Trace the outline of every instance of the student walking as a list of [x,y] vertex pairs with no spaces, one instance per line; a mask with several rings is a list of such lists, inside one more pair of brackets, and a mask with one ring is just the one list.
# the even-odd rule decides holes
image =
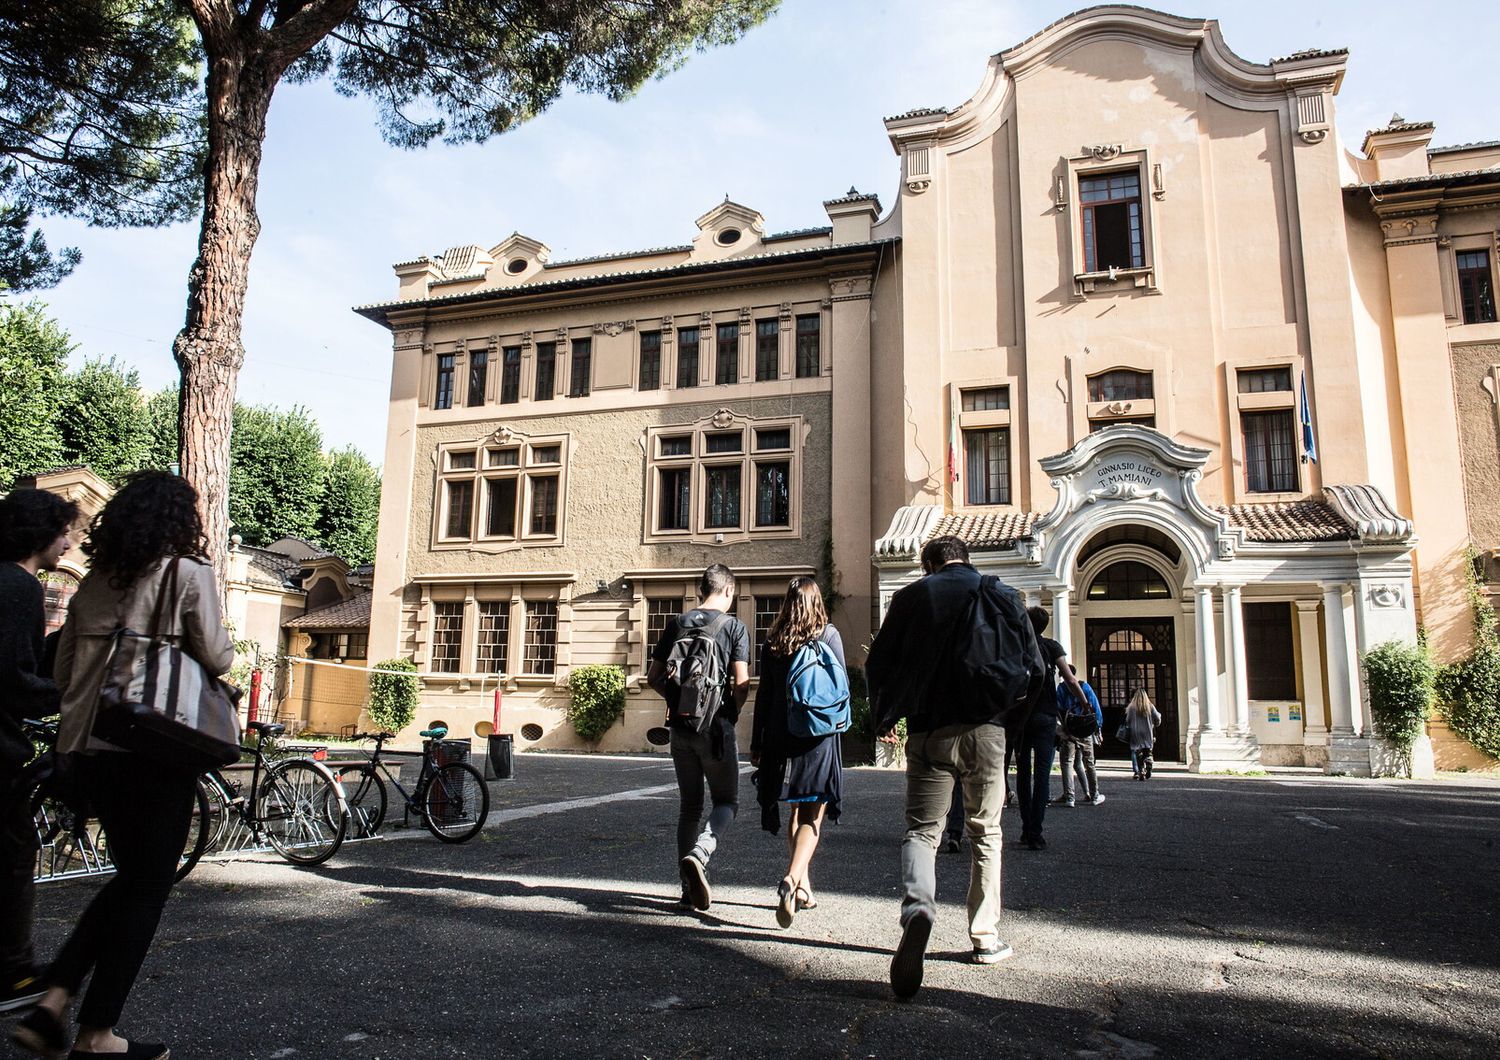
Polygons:
[[1137,690],[1127,707],[1121,727],[1123,734],[1121,738],[1129,743],[1135,780],[1142,781],[1149,779],[1152,773],[1155,731],[1163,719],[1143,687]]
[[[707,567],[700,580],[698,606],[669,621],[656,646],[647,681],[666,701],[671,753],[680,795],[676,850],[682,886],[681,906],[704,911],[712,904],[707,867],[726,829],[737,814],[739,770],[735,725],[749,689],[749,636],[744,624],[728,613],[734,604],[736,580],[723,563]],[[701,824],[706,783],[712,806],[706,825]]]
[[[92,565],[72,601],[59,643],[55,677],[61,692],[61,721],[57,752],[77,754],[81,784],[103,827],[117,872],[96,894],[43,979],[47,992],[15,1028],[15,1041],[40,1055],[55,1056],[66,1049],[65,1015],[70,1003],[93,973],[77,1017],[79,1026],[72,1058],[122,1054],[134,1060],[160,1060],[170,1055],[166,1045],[125,1041],[113,1031],[155,935],[188,833],[194,801],[194,774],[104,742],[91,734],[117,628],[156,629],[215,676],[229,670],[234,648],[222,621],[219,593],[196,508],[196,493],[185,480],[162,471],[135,473],[98,514],[84,549]],[[164,581],[176,587],[163,595]]]
[[0,499],[0,1013],[26,1007],[41,998],[40,971],[35,964],[33,929],[37,840],[27,789],[20,783],[21,771],[34,753],[21,725],[22,719],[47,717],[57,712],[59,697],[55,683],[42,673],[44,614],[44,592],[37,574],[53,569],[70,547],[68,530],[78,517],[78,506],[47,491],[20,488]]
[[[984,578],[969,564],[966,544],[954,536],[933,539],[923,549],[921,559],[925,577],[896,593],[870,651],[867,670],[877,731],[887,735],[903,716],[907,721],[905,834],[901,848],[902,936],[889,969],[893,991],[900,998],[912,997],[921,986],[925,953],[936,912],[936,854],[955,783],[962,786],[972,859],[967,904],[973,961],[990,965],[1011,956],[1011,947],[998,937],[1001,902],[1001,814],[1005,790],[1003,774],[1007,723],[1025,709],[1028,698],[1040,691],[1044,666],[1020,596],[994,579]],[[993,684],[975,675],[967,651],[955,657],[956,645],[976,640],[976,634],[1001,647],[987,661],[1006,670],[1006,694],[998,697]]]
[[[1057,697],[1062,721],[1059,740],[1063,793],[1053,804],[1067,807],[1075,807],[1075,773],[1084,800],[1094,805],[1103,804],[1105,797],[1098,787],[1095,748],[1101,737],[1103,718],[1102,708],[1091,686],[1081,682],[1080,687],[1086,698],[1088,707],[1079,703],[1069,688],[1059,683]],[[1060,664],[1060,673],[1064,670],[1077,681],[1065,659]]]
[[1021,729],[1020,749],[1017,760],[1017,798],[1022,819],[1021,844],[1030,850],[1043,850],[1047,846],[1043,831],[1046,808],[1050,799],[1050,775],[1056,750],[1057,734],[1061,722],[1060,711],[1064,696],[1054,690],[1060,677],[1078,704],[1087,706],[1085,695],[1066,660],[1066,648],[1057,641],[1042,635],[1051,618],[1043,607],[1035,606],[1026,612],[1045,665],[1043,689]]
[[751,747],[751,763],[758,766],[758,800],[762,809],[762,826],[774,834],[780,831],[779,802],[789,806],[787,871],[778,887],[777,922],[783,928],[790,927],[798,910],[815,908],[809,868],[825,821],[837,821],[841,814],[842,764],[839,734],[801,735],[793,732],[788,712],[799,709],[790,699],[788,684],[793,666],[819,665],[816,644],[826,645],[842,672],[846,666],[839,631],[829,623],[820,588],[811,577],[793,579],[779,612],[768,631],[761,657]]

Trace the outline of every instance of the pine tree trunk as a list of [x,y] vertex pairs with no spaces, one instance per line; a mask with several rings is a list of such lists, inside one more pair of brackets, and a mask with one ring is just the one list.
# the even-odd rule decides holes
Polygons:
[[198,490],[200,514],[210,553],[221,587],[225,584],[229,535],[228,494],[231,424],[237,378],[244,356],[241,332],[250,261],[260,226],[255,206],[267,114],[276,80],[255,57],[247,61],[247,48],[239,47],[211,57],[207,82],[208,123],[203,216],[197,258],[190,271],[185,325],[174,342],[174,355],[181,372],[179,453],[182,474]]

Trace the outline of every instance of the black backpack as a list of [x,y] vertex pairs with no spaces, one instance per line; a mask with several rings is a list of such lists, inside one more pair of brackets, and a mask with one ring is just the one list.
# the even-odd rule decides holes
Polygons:
[[725,667],[715,635],[731,616],[721,612],[700,625],[686,629],[679,627],[678,635],[665,661],[665,681],[677,693],[675,706],[669,706],[668,720],[672,727],[702,733],[707,729],[716,716],[722,704],[725,682]]
[[966,612],[956,626],[951,647],[949,685],[955,694],[955,714],[966,724],[993,722],[1011,726],[1024,719],[1044,688],[1045,667],[1029,617],[1017,592],[991,575],[985,575],[972,596]]

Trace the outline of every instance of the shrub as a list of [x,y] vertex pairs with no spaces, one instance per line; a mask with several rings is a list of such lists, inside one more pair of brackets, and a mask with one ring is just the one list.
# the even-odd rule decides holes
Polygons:
[[569,688],[572,696],[567,717],[581,738],[592,743],[601,739],[611,726],[623,716],[625,701],[625,671],[617,665],[591,664],[574,668],[569,675]]
[[1467,593],[1474,619],[1474,648],[1467,657],[1440,670],[1437,682],[1437,691],[1441,712],[1454,732],[1480,750],[1494,757],[1500,757],[1500,635],[1497,631],[1497,617],[1494,609],[1482,592],[1474,561],[1478,558],[1471,550],[1469,556]]
[[868,688],[863,668],[851,665],[847,669],[850,691],[850,723],[848,731],[852,734],[864,736],[873,736],[871,711],[868,695]]
[[416,676],[417,666],[405,658],[395,658],[380,662],[370,676],[367,712],[375,725],[382,730],[398,733],[414,720],[418,700],[418,680]]
[[1376,733],[1393,744],[1409,773],[1411,746],[1422,733],[1434,698],[1436,667],[1429,654],[1424,640],[1420,640],[1415,645],[1391,640],[1367,652],[1363,659],[1372,716]]

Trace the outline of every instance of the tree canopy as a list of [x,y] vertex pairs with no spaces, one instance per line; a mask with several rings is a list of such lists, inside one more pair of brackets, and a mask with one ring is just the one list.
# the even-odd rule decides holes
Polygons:
[[78,251],[68,248],[53,256],[40,232],[30,228],[34,214],[67,214],[101,225],[157,225],[193,217],[202,199],[201,166],[207,143],[202,87],[202,55],[180,0],[0,0],[0,282],[23,291],[55,284],[79,262]]
[[[374,100],[383,137],[401,147],[483,141],[537,115],[569,88],[623,100],[651,77],[673,69],[693,51],[732,41],[770,14],[780,0],[71,0],[0,0],[0,77],[12,77],[0,107],[0,161],[0,196],[22,207],[69,212],[105,223],[145,223],[193,203],[176,179],[184,170],[201,172],[202,215],[198,256],[188,275],[186,321],[173,346],[180,373],[181,472],[198,488],[204,522],[221,573],[228,534],[231,425],[238,372],[245,356],[241,336],[250,257],[259,232],[256,200],[267,113],[279,82],[329,77],[338,92]],[[85,162],[112,162],[125,178],[112,194],[102,168]],[[202,95],[189,81],[195,71],[205,71]],[[74,152],[73,136],[94,151]],[[183,32],[185,11],[197,36]]]
[[353,446],[327,453],[324,465],[324,487],[321,506],[315,529],[315,537],[318,542],[354,566],[374,562],[380,499],[380,478],[378,470]]
[[150,465],[153,431],[148,404],[140,389],[138,373],[114,360],[90,360],[79,371],[68,376],[63,384],[57,423],[62,437],[64,462],[86,465],[107,481],[116,484],[128,473]]
[[0,305],[0,488],[7,488],[16,477],[62,464],[63,443],[56,421],[56,400],[61,391],[67,359],[73,345],[68,335],[47,315],[40,304]]

